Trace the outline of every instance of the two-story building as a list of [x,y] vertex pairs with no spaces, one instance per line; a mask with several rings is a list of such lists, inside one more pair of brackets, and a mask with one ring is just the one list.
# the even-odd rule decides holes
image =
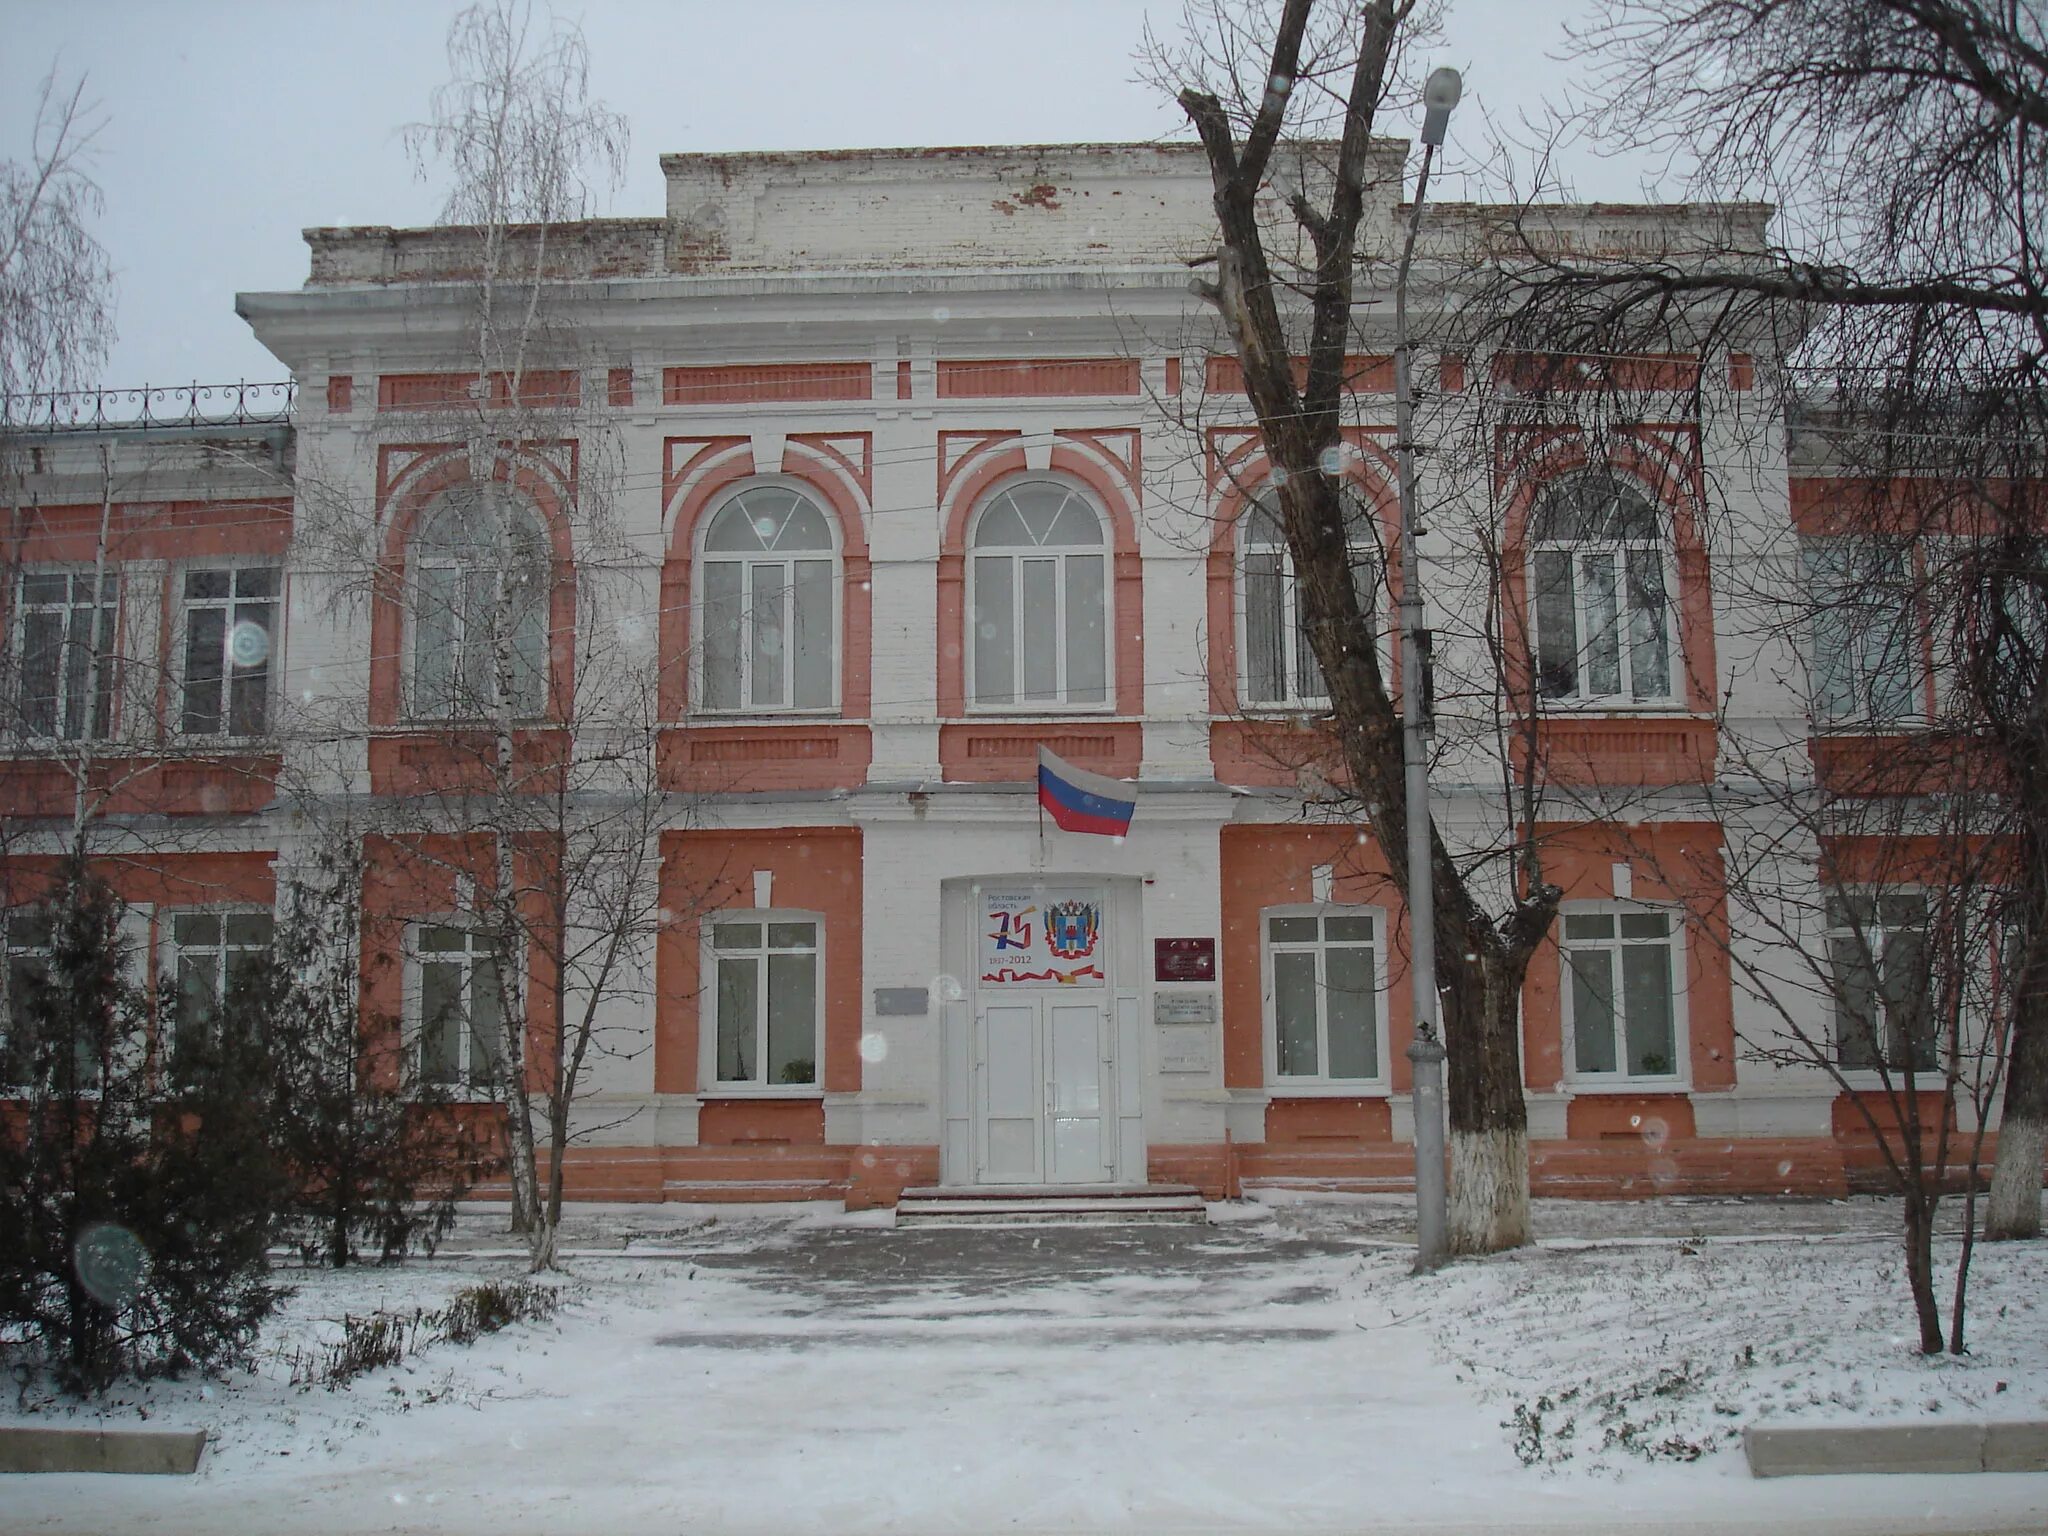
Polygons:
[[[516,367],[476,352],[472,247],[454,230],[313,229],[307,285],[236,302],[298,387],[290,425],[42,432],[14,540],[15,755],[7,772],[16,904],[75,815],[88,818],[160,972],[199,993],[225,984],[237,947],[264,943],[277,878],[331,827],[390,828],[491,720],[518,722],[517,749],[605,726],[579,700],[643,700],[658,793],[659,921],[629,947],[577,1105],[571,1194],[641,1199],[837,1197],[887,1203],[908,1185],[1195,1185],[1214,1194],[1253,1180],[1398,1188],[1412,1173],[1406,920],[1368,822],[1317,771],[1323,684],[1299,632],[1289,555],[1261,501],[1270,478],[1233,363],[1187,278],[1214,241],[1208,170],[1194,146],[1110,145],[665,157],[667,212],[546,231],[545,330]],[[1523,1060],[1538,1192],[1836,1191],[1860,1160],[1841,1084],[1819,1064],[1760,1058],[1791,1020],[1828,1039],[1830,1000],[1759,996],[1775,936],[1731,920],[1721,871],[1799,855],[1768,805],[1742,795],[1724,732],[1806,743],[1802,648],[1723,584],[1827,492],[1796,477],[1752,355],[1724,351],[1631,363],[1664,403],[1604,438],[1488,427],[1514,365],[1428,350],[1424,570],[1443,678],[1435,814],[1453,843],[1483,850],[1538,811],[1546,874],[1566,891],[1556,942],[1537,958],[1523,999]],[[366,890],[390,965],[365,987],[434,1073],[460,1080],[481,1064],[500,982],[468,923],[463,881],[414,874]],[[1396,512],[1388,306],[1362,303],[1346,458],[1361,592],[1386,617]],[[1038,749],[1136,787],[1128,835],[1064,833],[1039,812]],[[1621,240],[1673,215],[1610,208],[1557,211],[1558,221]],[[1404,144],[1380,145],[1368,230],[1394,229]],[[1421,335],[1451,290],[1426,262]],[[1760,242],[1764,209],[1708,211]]]

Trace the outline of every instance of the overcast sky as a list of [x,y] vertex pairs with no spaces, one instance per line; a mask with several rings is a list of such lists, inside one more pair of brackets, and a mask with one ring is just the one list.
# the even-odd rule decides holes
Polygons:
[[[104,372],[109,385],[278,378],[285,374],[233,312],[236,291],[297,288],[306,278],[305,226],[430,223],[440,191],[414,177],[396,130],[426,114],[431,90],[446,74],[444,39],[456,0],[0,0],[0,157],[25,154],[36,84],[52,63],[66,80],[83,74],[104,118],[94,166],[107,206],[96,230],[117,268],[119,340]],[[1162,30],[1177,21],[1180,0],[583,0],[560,0],[556,13],[580,21],[590,45],[593,93],[631,120],[632,173],[607,212],[645,217],[662,213],[661,152],[1149,139],[1182,131],[1177,110],[1135,79],[1133,58],[1148,10]],[[1565,83],[1555,56],[1580,0],[1453,0],[1444,60],[1465,68],[1468,82],[1451,149],[1476,155],[1483,139],[1475,108],[1510,122]],[[1573,169],[1582,194],[1628,198],[1638,190],[1625,168],[1586,162]]]

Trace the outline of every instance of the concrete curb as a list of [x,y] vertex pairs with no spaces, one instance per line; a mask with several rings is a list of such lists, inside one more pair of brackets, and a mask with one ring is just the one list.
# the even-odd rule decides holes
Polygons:
[[89,1473],[189,1475],[195,1472],[207,1439],[206,1431],[158,1431],[0,1426],[0,1473]]
[[1753,1477],[1866,1473],[1955,1473],[2048,1471],[2048,1421],[1952,1421],[1944,1423],[1853,1425],[1764,1424],[1745,1427],[1742,1442]]

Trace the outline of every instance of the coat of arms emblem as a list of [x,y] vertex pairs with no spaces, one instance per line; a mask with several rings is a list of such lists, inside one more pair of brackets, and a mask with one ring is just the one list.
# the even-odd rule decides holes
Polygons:
[[1098,905],[1081,901],[1067,901],[1049,905],[1043,917],[1047,945],[1054,956],[1069,960],[1087,957],[1094,952],[1100,932],[1100,910]]

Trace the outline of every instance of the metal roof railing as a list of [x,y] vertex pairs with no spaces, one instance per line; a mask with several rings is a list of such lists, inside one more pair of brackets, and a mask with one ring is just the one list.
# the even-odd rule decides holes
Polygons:
[[295,406],[296,382],[282,381],[112,388],[13,395],[0,399],[0,434],[17,434],[272,426],[290,423]]

